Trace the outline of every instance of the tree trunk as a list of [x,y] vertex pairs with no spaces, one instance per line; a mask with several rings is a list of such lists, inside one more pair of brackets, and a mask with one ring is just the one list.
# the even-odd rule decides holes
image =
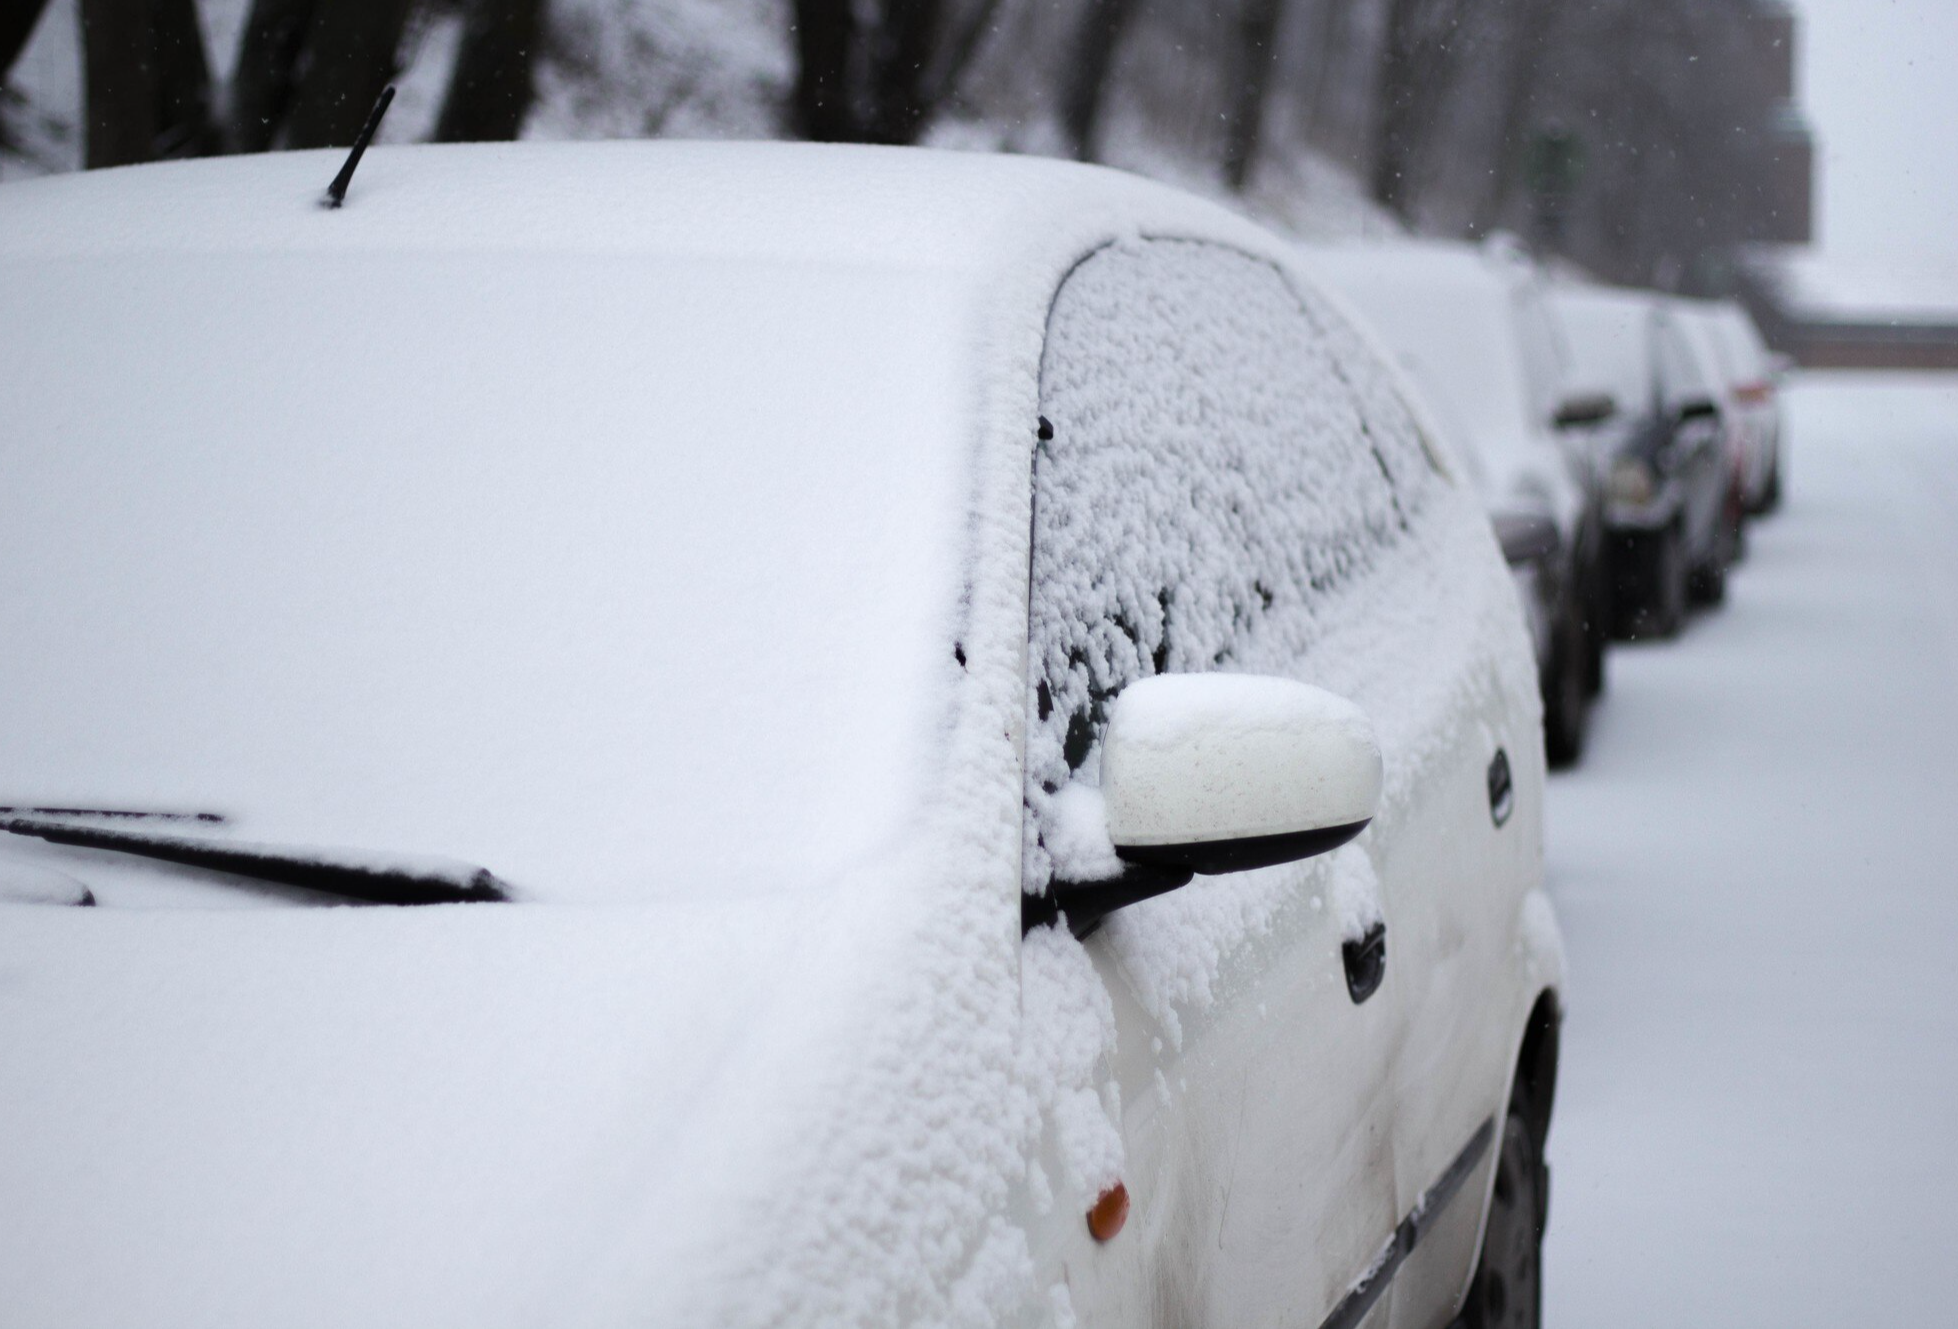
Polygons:
[[1284,0],[1247,0],[1240,19],[1239,74],[1236,93],[1229,115],[1223,163],[1226,183],[1235,192],[1242,193],[1249,182],[1261,142],[1264,113],[1275,62],[1277,33],[1284,9]]
[[836,142],[851,141],[859,137],[851,74],[852,56],[857,44],[857,28],[852,0],[794,0],[797,65],[794,106],[798,132],[807,140]]
[[926,82],[939,35],[942,0],[892,0],[884,6],[873,44],[871,66],[872,115],[866,136],[875,142],[904,145],[917,142],[935,108],[929,103]]
[[1135,0],[1087,0],[1085,13],[1076,34],[1073,53],[1061,92],[1062,126],[1076,160],[1094,160],[1100,151],[1099,133],[1107,83],[1119,41],[1135,10]]
[[313,15],[314,0],[254,0],[241,37],[231,84],[227,141],[235,152],[262,152],[270,149],[290,110],[299,59]]
[[212,110],[210,72],[195,0],[153,0],[152,25],[156,139],[152,154],[161,158],[211,155],[221,148],[221,140]]
[[1369,186],[1374,200],[1403,218],[1411,217],[1415,192],[1411,175],[1445,97],[1467,0],[1389,0],[1376,84]]
[[460,46],[434,134],[436,141],[503,141],[516,139],[533,98],[532,61],[539,25],[541,0],[476,0],[469,9]]
[[11,0],[8,4],[0,7],[0,80],[4,78],[30,39],[47,4],[47,0]]
[[953,96],[961,78],[993,30],[993,22],[1000,0],[978,0],[967,12],[965,23],[944,43],[945,51],[925,94],[927,103],[935,111]]
[[1485,234],[1499,226],[1514,194],[1533,124],[1536,96],[1554,56],[1551,30],[1556,15],[1555,0],[1506,0],[1503,29],[1497,35],[1508,59],[1502,89],[1497,156],[1492,165],[1488,189],[1476,212],[1476,231]]
[[151,160],[157,135],[156,114],[157,98],[152,46],[151,7],[147,0],[80,0],[86,118],[84,165],[89,169],[136,163]]
[[409,0],[329,0],[315,9],[305,41],[305,63],[294,94],[287,130],[287,146],[297,149],[351,145],[382,90],[395,76],[398,47],[405,23]]

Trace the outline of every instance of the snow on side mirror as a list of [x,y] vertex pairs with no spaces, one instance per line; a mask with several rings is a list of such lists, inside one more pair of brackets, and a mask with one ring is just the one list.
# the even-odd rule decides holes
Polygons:
[[1160,675],[1131,684],[1112,704],[1102,748],[1099,799],[1120,871],[1091,880],[1054,879],[1043,895],[1022,898],[1022,932],[1064,918],[1076,936],[1087,936],[1110,912],[1187,884],[1193,875],[1229,873],[1307,858],[1336,848],[1359,834],[1375,815],[1383,766],[1371,725],[1357,706],[1323,689],[1281,678],[1220,674]]
[[1154,676],[1131,685],[1114,701],[1103,746],[1101,777],[1110,838],[1123,861],[1213,875],[1298,860],[1331,850],[1358,835],[1373,818],[1381,791],[1382,761],[1371,725],[1358,706],[1321,688],[1281,678],[1223,674]]

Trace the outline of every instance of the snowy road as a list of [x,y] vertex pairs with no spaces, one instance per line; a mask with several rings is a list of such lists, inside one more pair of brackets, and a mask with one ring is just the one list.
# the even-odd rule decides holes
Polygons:
[[1935,1325],[1958,1316],[1958,813],[1958,378],[1810,378],[1791,392],[1792,490],[1782,513],[1755,526],[1750,560],[1735,576],[1727,609],[1696,620],[1677,644],[1620,650],[1584,768],[1552,782],[1547,870],[1569,944],[1571,1005],[1551,1157],[1554,1181],[1546,1276],[1546,1320],[1560,1327]]

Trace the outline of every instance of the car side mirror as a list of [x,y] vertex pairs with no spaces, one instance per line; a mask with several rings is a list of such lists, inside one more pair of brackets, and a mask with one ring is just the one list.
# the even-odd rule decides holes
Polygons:
[[1540,561],[1556,553],[1561,545],[1561,535],[1553,519],[1538,513],[1496,513],[1491,520],[1506,562],[1513,567]]
[[1283,678],[1225,674],[1178,674],[1142,679],[1126,688],[1112,703],[1101,754],[1101,786],[1109,837],[1125,871],[1101,882],[1052,882],[1047,897],[1028,897],[1022,930],[1064,912],[1075,934],[1084,936],[1110,911],[1188,883],[1192,876],[1229,873],[1309,858],[1336,848],[1360,834],[1374,817],[1381,790],[1383,761],[1370,723],[1359,707],[1323,689]]
[[1587,427],[1605,422],[1617,414],[1618,407],[1614,398],[1605,392],[1572,396],[1561,403],[1553,416],[1554,426],[1560,430]]
[[1718,416],[1718,406],[1709,398],[1691,398],[1680,403],[1675,412],[1675,422],[1681,426],[1696,419],[1712,419]]

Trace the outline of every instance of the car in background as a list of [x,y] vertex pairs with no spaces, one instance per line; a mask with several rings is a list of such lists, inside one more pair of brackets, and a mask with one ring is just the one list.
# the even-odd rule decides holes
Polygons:
[[1202,200],[1105,169],[1022,157],[797,144],[608,143],[375,148],[338,211],[315,206],[338,154],[241,156],[0,184],[0,568],[0,1299],[8,1325],[1156,1324],[1537,1324],[1562,948],[1543,882],[1543,763],[1531,642],[1481,501],[1429,438],[1397,372],[1312,281],[1288,243]]
[[1611,396],[1618,410],[1596,436],[1605,482],[1606,559],[1614,630],[1621,636],[1673,636],[1683,626],[1691,600],[1724,583],[1732,480],[1715,384],[1708,379],[1665,300],[1645,292],[1559,282],[1551,299],[1568,339],[1574,385]]
[[1754,426],[1757,419],[1741,396],[1721,348],[1718,304],[1703,300],[1667,296],[1668,311],[1679,330],[1686,362],[1666,368],[1672,380],[1686,385],[1684,392],[1702,392],[1716,404],[1728,474],[1728,488],[1723,523],[1724,557],[1694,569],[1695,596],[1703,603],[1718,603],[1725,595],[1726,572],[1745,558],[1749,476],[1755,465],[1760,444]]
[[1733,411],[1741,434],[1746,463],[1742,479],[1742,500],[1749,515],[1768,513],[1779,505],[1782,487],[1784,435],[1777,381],[1782,364],[1767,345],[1751,316],[1737,300],[1722,300],[1711,304],[1709,322]]
[[1526,605],[1538,657],[1547,750],[1554,765],[1569,765],[1581,755],[1591,699],[1603,688],[1605,644],[1610,632],[1610,596],[1605,565],[1602,478],[1587,433],[1611,415],[1612,404],[1595,394],[1570,393],[1564,341],[1537,268],[1511,246],[1444,242],[1396,242],[1310,247],[1305,252],[1309,269],[1351,302],[1418,386],[1439,419],[1445,422],[1494,524]]

